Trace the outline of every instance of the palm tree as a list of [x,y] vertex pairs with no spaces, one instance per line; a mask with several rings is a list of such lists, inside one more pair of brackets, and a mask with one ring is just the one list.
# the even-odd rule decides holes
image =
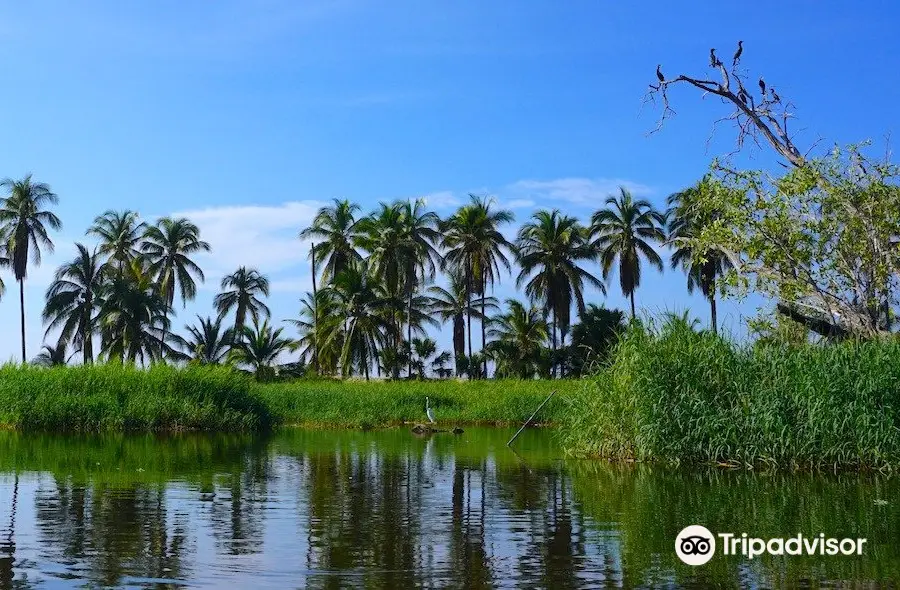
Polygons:
[[203,365],[217,365],[225,362],[231,350],[231,346],[234,341],[233,329],[222,327],[223,317],[218,317],[214,320],[208,317],[204,318],[197,314],[198,324],[187,326],[188,338],[173,335],[174,340],[184,352],[177,355],[180,359]]
[[432,369],[437,373],[438,377],[442,379],[447,378],[453,374],[453,370],[445,367],[452,359],[452,354],[448,351],[442,351],[432,362]]
[[126,266],[120,268],[104,283],[101,295],[102,302],[98,316],[101,336],[101,353],[108,359],[116,359],[133,363],[161,359],[165,353],[172,352],[167,340],[169,307],[159,293],[146,265],[139,257]]
[[377,283],[373,283],[367,266],[364,262],[348,268],[335,277],[333,283],[327,287],[327,291],[333,296],[338,306],[338,312],[329,323],[323,347],[329,347],[340,341],[340,362],[343,375],[350,375],[355,367],[368,380],[370,376],[370,366],[379,356],[379,352],[388,342],[396,341],[395,334],[396,324],[392,321],[388,298]]
[[333,199],[333,206],[322,207],[317,213],[310,226],[299,233],[301,239],[320,240],[315,249],[316,262],[324,262],[322,270],[322,277],[324,282],[329,282],[339,273],[361,259],[360,254],[356,250],[354,244],[357,232],[355,215],[360,206],[347,200]]
[[601,363],[606,361],[613,346],[625,328],[624,313],[617,309],[610,309],[594,304],[587,304],[585,310],[579,314],[579,322],[572,327],[572,357],[575,374],[583,374],[591,368],[594,363]]
[[482,297],[474,302],[476,306],[472,308],[470,294],[466,288],[466,283],[460,272],[450,272],[448,288],[433,286],[428,289],[431,300],[431,308],[434,314],[443,322],[452,321],[453,349],[456,371],[459,376],[464,365],[463,360],[466,356],[465,347],[466,342],[465,319],[468,315],[473,315],[480,321],[484,321],[485,317],[479,309],[478,303],[482,302],[481,309],[493,311],[498,309],[497,300],[492,296]]
[[155,225],[146,228],[141,246],[141,250],[149,265],[149,272],[156,280],[160,294],[165,301],[169,309],[173,308],[176,288],[183,303],[196,297],[196,284],[194,277],[203,282],[205,278],[203,271],[190,257],[199,252],[208,252],[210,248],[209,244],[199,239],[200,229],[186,218],[173,219],[169,217],[163,217]]
[[[444,234],[443,244],[447,251],[444,258],[446,266],[456,269],[465,279],[468,307],[471,311],[471,297],[473,293],[482,295],[482,303],[487,302],[484,298],[488,286],[499,280],[501,266],[508,271],[512,268],[507,254],[514,253],[514,248],[499,229],[501,225],[513,221],[514,217],[513,212],[506,210],[491,210],[494,203],[493,198],[470,195],[471,202],[461,208],[443,224],[442,230]],[[468,351],[472,359],[471,314],[467,315]],[[482,349],[486,343],[486,326],[482,320]],[[485,357],[483,371],[487,375],[487,361]],[[482,319],[485,315],[486,309],[482,306]]]
[[102,291],[105,272],[97,249],[90,251],[82,244],[76,243],[78,254],[73,260],[61,266],[55,273],[55,279],[46,292],[46,302],[42,318],[48,325],[45,336],[54,329],[61,328],[59,341],[63,343],[72,342],[77,350],[82,350],[84,364],[90,364],[93,360],[93,335],[97,328],[95,312],[101,307],[99,296]]
[[45,367],[62,366],[66,365],[67,361],[67,344],[61,340],[56,346],[44,344],[39,354],[32,360],[32,364]]
[[714,222],[716,215],[702,214],[693,206],[693,202],[710,181],[705,178],[695,186],[668,197],[669,243],[675,248],[671,258],[671,267],[675,269],[681,267],[687,275],[687,289],[690,294],[698,287],[710,305],[711,323],[713,334],[717,332],[716,279],[733,267],[733,256],[723,250],[711,247],[700,249],[695,242],[704,226]]
[[630,298],[632,319],[636,316],[634,292],[640,284],[641,274],[641,257],[662,273],[663,267],[661,258],[652,246],[650,242],[664,242],[666,238],[662,228],[665,224],[665,216],[653,209],[652,205],[646,200],[634,200],[631,194],[623,187],[618,198],[611,196],[605,202],[607,207],[594,213],[591,219],[591,235],[596,238],[593,244],[597,251],[602,265],[604,279],[607,278],[617,260],[621,288],[624,295]]
[[269,279],[254,269],[250,269],[242,266],[233,273],[222,278],[220,286],[223,291],[215,296],[214,305],[219,315],[224,316],[234,308],[235,313],[234,331],[240,338],[243,334],[247,315],[249,313],[254,323],[258,323],[261,316],[270,317],[270,310],[260,297],[269,295]]
[[558,210],[548,211],[537,211],[530,221],[520,228],[517,242],[520,270],[517,280],[517,285],[525,284],[525,292],[532,300],[543,302],[545,313],[552,314],[552,373],[556,374],[557,330],[561,333],[563,345],[570,325],[571,306],[574,298],[579,314],[584,310],[584,288],[586,283],[597,288],[605,294],[604,284],[578,264],[593,260],[596,252],[590,247],[587,230],[573,217],[561,214]]
[[[419,379],[426,379],[426,365],[429,359],[437,353],[437,344],[435,340],[426,336],[425,338],[415,338],[411,340],[411,352],[410,367],[414,366]],[[412,377],[412,371],[410,371],[410,377]]]
[[267,319],[260,325],[255,317],[253,328],[243,326],[244,337],[239,345],[235,350],[234,359],[251,367],[257,380],[263,381],[273,376],[274,370],[273,366],[281,353],[292,350],[295,345],[294,341],[281,335],[283,328],[271,329]]
[[[414,201],[406,201],[401,208],[404,224],[404,257],[406,265],[405,281],[407,302],[407,342],[412,343],[414,304],[417,289],[420,284],[434,279],[441,256],[435,245],[439,242],[440,236],[439,228],[440,220],[436,213],[424,210],[425,202],[422,198]],[[408,366],[408,375],[412,376],[412,359],[410,355]]]
[[315,296],[308,291],[301,300],[301,310],[299,319],[288,319],[287,322],[295,326],[300,334],[300,338],[296,341],[300,352],[300,359],[301,363],[311,362],[318,372],[322,374],[332,374],[336,369],[340,352],[340,344],[339,340],[332,342],[332,346],[326,348],[324,344],[330,324],[337,312],[337,305],[332,292],[326,289],[318,291]]
[[548,326],[539,309],[533,306],[528,308],[521,302],[514,299],[506,299],[507,312],[493,319],[489,333],[494,339],[491,343],[492,352],[497,361],[497,372],[501,374],[512,374],[524,379],[533,377],[538,370],[542,345],[548,338]]
[[140,256],[140,243],[147,225],[139,221],[139,216],[137,212],[126,210],[120,212],[109,210],[96,218],[86,233],[99,238],[99,247],[98,252],[106,258],[107,263],[118,269],[124,269],[135,258]]
[[21,344],[22,362],[26,362],[24,293],[24,281],[27,277],[27,269],[29,260],[38,265],[41,261],[41,246],[53,253],[53,244],[46,229],[60,230],[63,222],[53,213],[44,207],[58,203],[58,197],[46,183],[33,182],[30,174],[20,180],[6,179],[0,182],[0,186],[8,190],[10,195],[0,200],[0,235],[4,236],[14,276],[19,283],[20,291]]

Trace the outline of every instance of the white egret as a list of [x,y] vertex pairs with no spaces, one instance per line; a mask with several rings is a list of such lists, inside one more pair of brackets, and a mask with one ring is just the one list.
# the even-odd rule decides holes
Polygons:
[[429,403],[429,399],[430,398],[426,397],[426,414],[429,421],[433,424],[435,423],[434,415]]

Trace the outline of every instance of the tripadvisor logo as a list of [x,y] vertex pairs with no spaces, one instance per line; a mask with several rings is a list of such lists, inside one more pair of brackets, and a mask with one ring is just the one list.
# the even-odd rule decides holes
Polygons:
[[717,549],[717,536],[722,555],[741,555],[749,559],[765,554],[774,555],[819,555],[823,556],[852,555],[862,555],[867,538],[826,538],[824,533],[809,538],[800,533],[793,537],[764,539],[755,537],[750,537],[745,533],[738,535],[731,533],[720,533],[715,535],[705,527],[698,525],[690,525],[682,530],[676,538],[675,545],[676,554],[684,563],[694,566],[702,565],[711,560]]

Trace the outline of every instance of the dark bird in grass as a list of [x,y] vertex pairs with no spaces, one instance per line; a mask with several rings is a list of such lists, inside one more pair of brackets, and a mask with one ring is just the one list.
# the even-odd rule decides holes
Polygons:
[[658,65],[656,70],[656,74],[658,79],[660,82],[664,82],[665,78],[662,72],[661,71],[661,65]]
[[717,67],[722,65],[721,61],[719,60],[718,59],[715,53],[715,48],[711,48],[710,51],[710,63],[711,67]]
[[766,91],[766,86],[765,82],[761,77],[759,80],[759,86],[764,99]]
[[737,66],[738,64],[743,51],[742,41],[740,39],[738,42],[738,46],[733,58],[733,66]]

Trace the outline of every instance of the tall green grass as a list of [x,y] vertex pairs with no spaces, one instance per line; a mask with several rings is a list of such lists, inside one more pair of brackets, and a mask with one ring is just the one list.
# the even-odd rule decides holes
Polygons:
[[226,368],[192,367],[181,369],[161,365],[143,369],[125,365],[109,364],[77,367],[41,368],[9,365],[0,368],[0,424],[23,430],[83,431],[147,431],[192,429],[215,430],[249,430],[267,426],[271,422],[269,413],[252,392],[250,380]]
[[359,381],[303,381],[258,385],[253,390],[280,422],[289,425],[355,427],[398,425],[407,422],[425,422],[425,398],[429,397],[437,422],[444,425],[463,423],[498,424],[518,424],[523,423],[554,388],[560,392],[542,411],[535,421],[556,422],[562,418],[567,407],[563,399],[582,386],[580,382],[568,380],[554,381],[493,380],[471,381],[442,380],[421,382],[417,381],[367,382]]
[[610,366],[598,373],[581,392],[576,394],[562,431],[565,446],[576,455],[628,460],[698,463],[710,462],[797,467],[842,467],[886,468],[900,465],[900,344],[896,341],[849,342],[830,345],[743,347],[708,333],[693,333],[689,328],[675,324],[656,332],[632,326],[616,347]]

